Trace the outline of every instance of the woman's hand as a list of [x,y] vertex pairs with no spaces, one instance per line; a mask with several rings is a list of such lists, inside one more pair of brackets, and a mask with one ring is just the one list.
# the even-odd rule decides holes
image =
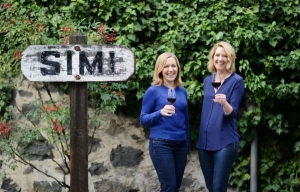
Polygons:
[[164,108],[161,109],[160,113],[164,116],[172,116],[175,112],[175,107],[172,105],[165,105]]
[[225,115],[227,115],[231,114],[233,110],[232,106],[228,103],[226,99],[226,95],[224,94],[216,94],[215,97],[216,98],[212,100],[215,102],[217,102],[221,104],[223,108]]
[[226,95],[224,94],[215,94],[215,99],[213,99],[213,101],[219,103],[223,106],[225,103],[226,105],[227,100],[226,99]]

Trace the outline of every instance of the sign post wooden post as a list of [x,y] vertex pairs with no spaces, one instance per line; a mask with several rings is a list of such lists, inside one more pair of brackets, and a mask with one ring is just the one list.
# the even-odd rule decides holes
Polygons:
[[[70,180],[71,192],[88,192],[88,145],[87,110],[88,101],[87,96],[87,82],[70,82],[70,157],[71,173]],[[85,35],[78,34],[70,36],[69,43],[72,44],[87,44],[87,39]]]
[[33,81],[62,82],[70,82],[70,156],[71,174],[70,178],[71,192],[88,192],[88,130],[87,126],[88,118],[87,112],[88,106],[87,82],[116,82],[127,81],[135,72],[135,58],[132,52],[126,46],[105,45],[101,46],[91,45],[87,45],[87,37],[82,33],[71,35],[69,41],[70,45],[31,45],[22,53],[21,68],[23,74],[28,80]]

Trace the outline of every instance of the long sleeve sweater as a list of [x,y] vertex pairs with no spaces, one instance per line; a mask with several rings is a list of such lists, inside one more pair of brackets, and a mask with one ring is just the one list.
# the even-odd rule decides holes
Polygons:
[[161,86],[151,85],[147,90],[144,95],[142,103],[142,107],[140,117],[140,121],[142,126],[150,127],[150,138],[156,138],[172,140],[185,140],[190,141],[189,129],[188,110],[188,102],[187,93],[184,88],[179,86],[175,88],[176,94],[176,100],[174,104],[176,115],[168,116],[162,116],[160,111],[164,106],[169,104],[167,97],[168,88],[165,85]]

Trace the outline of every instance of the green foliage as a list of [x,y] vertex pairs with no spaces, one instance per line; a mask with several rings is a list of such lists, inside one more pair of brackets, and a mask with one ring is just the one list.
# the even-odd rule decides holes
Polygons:
[[0,122],[7,121],[11,119],[12,118],[10,112],[12,104],[12,98],[13,86],[11,84],[7,84],[3,83],[4,84],[0,84]]
[[[227,0],[223,1],[209,0],[163,1],[154,0],[149,2],[117,0],[82,0],[78,1],[58,0],[7,0],[0,3],[0,56],[0,78],[10,79],[20,74],[20,54],[29,44],[63,44],[72,32],[83,32],[87,35],[89,44],[101,43],[97,29],[101,23],[105,25],[107,32],[114,31],[117,36],[116,45],[125,45],[132,50],[136,57],[136,73],[127,83],[92,83],[88,84],[89,92],[89,104],[96,109],[105,107],[113,112],[120,108],[127,115],[138,116],[140,109],[141,99],[145,91],[151,83],[155,61],[158,55],[166,51],[174,52],[178,56],[183,72],[182,77],[189,96],[189,106],[192,143],[196,142],[203,94],[203,79],[208,73],[206,65],[208,60],[207,55],[213,44],[222,39],[233,44],[237,53],[236,63],[237,71],[245,80],[246,91],[239,115],[238,127],[240,134],[240,152],[230,179],[230,185],[239,187],[243,191],[249,190],[250,172],[250,145],[253,138],[251,130],[254,126],[258,129],[259,141],[259,184],[260,191],[294,191],[293,187],[299,183],[299,161],[300,111],[299,96],[300,68],[299,64],[300,54],[299,46],[300,42],[300,32],[299,28],[300,16],[300,5],[298,0],[252,1],[254,0],[240,1]],[[2,114],[7,101],[1,94],[0,105]],[[74,31],[63,31],[65,27],[74,28]],[[10,8],[3,7],[10,2]],[[6,91],[5,96],[10,92]]]
[[95,109],[105,108],[110,111],[114,112],[116,111],[118,106],[121,106],[125,104],[125,98],[122,91],[128,87],[124,84],[120,83],[89,83],[88,86],[89,93],[88,94],[89,98],[88,99],[90,105]]

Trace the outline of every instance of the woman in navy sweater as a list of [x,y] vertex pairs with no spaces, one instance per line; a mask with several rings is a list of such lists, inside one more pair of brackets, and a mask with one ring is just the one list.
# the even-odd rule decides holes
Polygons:
[[[233,164],[237,156],[239,147],[239,134],[236,126],[238,115],[238,110],[244,94],[244,82],[241,76],[235,73],[235,57],[236,57],[234,49],[229,43],[222,41],[213,46],[209,54],[208,70],[213,74],[204,78],[204,96],[200,122],[199,135],[197,146],[200,163],[207,187],[210,192],[226,192],[229,178]],[[219,84],[214,87],[212,82],[218,82]]]
[[[166,52],[160,55],[157,59],[154,72],[152,85],[146,91],[143,98],[140,119],[141,124],[150,128],[149,153],[153,164],[157,173],[160,184],[161,192],[178,192],[181,185],[182,180],[186,164],[189,160],[189,144],[190,138],[189,134],[188,111],[188,100],[186,90],[181,86],[182,82],[180,74],[181,71],[178,59],[173,53]],[[169,103],[167,97],[169,88],[174,89],[176,93],[176,100],[173,105]]]

